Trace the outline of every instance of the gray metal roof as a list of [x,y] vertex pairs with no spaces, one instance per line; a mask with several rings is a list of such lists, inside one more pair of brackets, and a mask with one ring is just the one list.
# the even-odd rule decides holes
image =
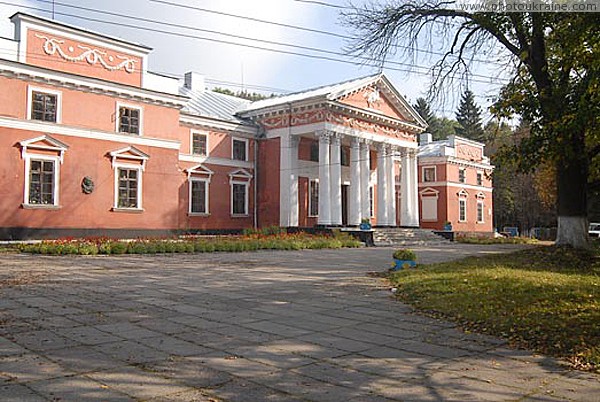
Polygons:
[[377,74],[371,75],[334,84],[319,87],[299,92],[284,95],[270,98],[254,102],[239,110],[240,113],[267,108],[278,105],[290,103],[317,97],[325,97],[328,99],[334,99],[344,94],[346,91],[366,85],[378,79],[383,75],[379,73]]
[[427,144],[421,145],[418,148],[418,157],[435,157],[444,156],[444,151],[445,147],[450,147],[451,145],[450,140],[437,140],[439,141],[434,141]]
[[219,93],[208,90],[198,91],[193,91],[185,87],[180,87],[179,93],[190,98],[187,104],[181,111],[201,117],[206,117],[223,120],[229,122],[251,124],[246,120],[240,119],[234,115],[240,109],[250,104],[250,101],[232,96]]

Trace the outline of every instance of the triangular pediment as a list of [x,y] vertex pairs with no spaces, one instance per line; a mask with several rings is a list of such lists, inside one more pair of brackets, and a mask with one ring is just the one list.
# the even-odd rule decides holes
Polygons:
[[53,151],[64,151],[68,149],[68,145],[48,135],[44,135],[37,137],[19,142],[22,148],[37,149]]
[[145,160],[149,159],[149,155],[136,148],[132,146],[121,148],[114,151],[110,152],[111,157],[115,158],[119,158],[139,160]]
[[197,175],[206,175],[210,176],[214,174],[214,172],[203,165],[199,164],[197,165],[187,169],[186,170],[189,176],[196,174]]
[[439,195],[439,191],[433,188],[429,187],[426,188],[420,191],[420,195],[423,197],[429,197],[433,196],[437,197]]
[[383,74],[374,77],[370,80],[359,82],[354,87],[350,86],[337,92],[333,92],[327,97],[330,99],[351,107],[364,110],[378,115],[382,115],[389,118],[404,121],[424,128],[428,125],[414,109]]
[[253,175],[246,170],[244,169],[237,169],[229,174],[230,178],[233,179],[243,179],[247,180],[252,179]]

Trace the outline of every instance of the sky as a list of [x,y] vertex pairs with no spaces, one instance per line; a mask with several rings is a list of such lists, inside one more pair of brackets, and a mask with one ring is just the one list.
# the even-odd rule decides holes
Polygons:
[[[295,92],[377,73],[381,69],[376,65],[367,65],[349,57],[316,51],[343,53],[348,41],[337,36],[351,36],[352,32],[340,22],[340,8],[349,5],[346,0],[71,0],[54,0],[54,20],[152,47],[153,51],[149,58],[149,70],[180,78],[187,70],[204,74],[209,87],[226,87],[235,91],[242,89],[266,94]],[[425,55],[415,62],[422,67],[410,68],[390,63],[383,71],[401,93],[412,103],[419,97],[425,96],[431,82],[426,70],[435,61]],[[13,27],[8,18],[17,11],[52,19],[52,0],[1,0],[0,5],[0,37],[13,38]],[[433,103],[432,108],[437,115],[453,117],[460,97],[460,90],[448,90],[446,95]],[[489,105],[490,95],[497,93],[498,85],[481,78],[481,82],[471,83],[470,87],[483,110]],[[489,76],[494,72],[483,66],[476,72]],[[353,0],[353,4],[360,4],[366,0]],[[305,48],[289,47],[281,44],[291,44]],[[347,61],[324,60],[323,57]],[[315,56],[306,57],[289,52]],[[268,51],[257,47],[277,50]],[[289,26],[305,28],[301,30]]]

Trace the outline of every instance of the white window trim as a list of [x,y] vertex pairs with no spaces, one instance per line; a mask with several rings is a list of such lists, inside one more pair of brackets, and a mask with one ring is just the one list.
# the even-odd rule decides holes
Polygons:
[[[236,217],[247,217],[249,208],[249,181],[243,181],[232,179],[230,182],[230,212],[231,216]],[[234,184],[239,185],[244,185],[245,187],[244,213],[234,213],[233,210],[234,203],[233,196],[234,193],[233,188]]]
[[[467,175],[466,168],[459,168],[458,178],[458,182],[464,184],[467,182]],[[460,172],[464,172],[463,173],[464,180],[462,182],[460,179]]]
[[[465,197],[459,197],[458,210],[458,221],[463,223],[466,222],[467,222],[467,211],[468,213],[467,206],[467,198]],[[464,208],[465,212],[464,215],[464,219],[461,219],[461,215],[460,211],[461,207],[461,202],[464,202]]]
[[33,92],[37,92],[44,93],[51,95],[56,95],[57,99],[56,122],[46,122],[38,120],[33,121],[38,121],[43,123],[60,124],[62,123],[62,92],[41,87],[28,86],[27,101],[27,120],[33,120],[32,118],[33,104],[32,106],[33,96]]
[[[439,220],[438,210],[439,204],[439,191],[433,188],[429,187],[419,191],[419,195],[421,199],[421,209],[422,220],[425,222],[438,222]],[[424,199],[436,199],[436,207],[435,211],[436,219],[428,219],[424,218]]]
[[[422,175],[421,175],[423,184],[424,183],[428,183],[435,182],[437,181],[437,166],[422,166]],[[433,169],[434,172],[433,175],[434,180],[430,181],[426,181],[425,178],[425,170],[428,169]]]
[[[193,130],[191,130],[190,135],[190,155],[202,157],[208,157],[210,153],[209,148],[209,133],[205,131]],[[195,134],[204,135],[206,139],[206,154],[204,155],[194,153],[193,146],[193,139]]]
[[[31,154],[27,153],[24,157],[25,167],[25,180],[24,199],[23,206],[42,209],[47,208],[54,208],[59,207],[60,168],[61,158],[58,156]],[[54,179],[53,198],[54,204],[30,204],[29,201],[30,181],[31,159],[37,160],[54,161]]]
[[[210,215],[209,202],[210,180],[210,176],[207,178],[195,177],[191,177],[188,179],[189,185],[189,203],[188,214],[191,216],[206,216]],[[205,212],[192,212],[192,182],[205,182]]]
[[[480,187],[484,186],[484,178],[485,176],[483,171],[478,170],[476,173],[476,185]],[[477,179],[478,175],[481,175],[481,184],[477,183]]]
[[245,138],[237,137],[231,137],[231,159],[233,160],[237,160],[239,159],[234,159],[234,141],[238,141],[246,143],[245,144],[245,157],[244,161],[248,161],[249,159],[249,140]]
[[[143,191],[143,173],[144,169],[142,165],[136,164],[131,164],[119,162],[113,162],[114,180],[114,194],[113,211],[143,211],[142,195]],[[118,187],[119,177],[118,172],[119,168],[130,169],[134,169],[138,170],[138,184],[137,193],[138,205],[136,208],[118,207]]]
[[479,206],[481,206],[481,220],[479,220],[479,216],[475,216],[477,217],[476,222],[482,224],[480,223],[485,223],[485,204],[483,200],[478,200],[477,203],[477,211],[476,209],[477,215],[479,215]]
[[[319,179],[309,179],[308,196],[308,211],[307,216],[312,218],[320,216],[318,215],[320,214],[313,215],[311,214],[312,208],[312,201],[311,203],[312,197],[311,198],[312,190],[311,192],[312,187],[312,183],[317,182],[315,183],[319,183]],[[318,202],[317,204],[317,213],[318,211]]]
[[[122,134],[136,136],[143,136],[144,132],[144,127],[143,123],[144,119],[144,111],[142,106],[131,104],[120,102],[116,102],[115,123],[115,132]],[[120,117],[119,110],[122,107],[139,110],[139,133],[137,134],[132,133],[120,132],[119,127],[120,129]]]

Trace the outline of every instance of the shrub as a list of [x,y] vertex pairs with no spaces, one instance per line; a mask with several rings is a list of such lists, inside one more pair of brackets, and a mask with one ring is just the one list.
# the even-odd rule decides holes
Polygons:
[[410,261],[416,261],[416,255],[413,250],[407,249],[397,249],[393,254],[393,258],[397,260]]

